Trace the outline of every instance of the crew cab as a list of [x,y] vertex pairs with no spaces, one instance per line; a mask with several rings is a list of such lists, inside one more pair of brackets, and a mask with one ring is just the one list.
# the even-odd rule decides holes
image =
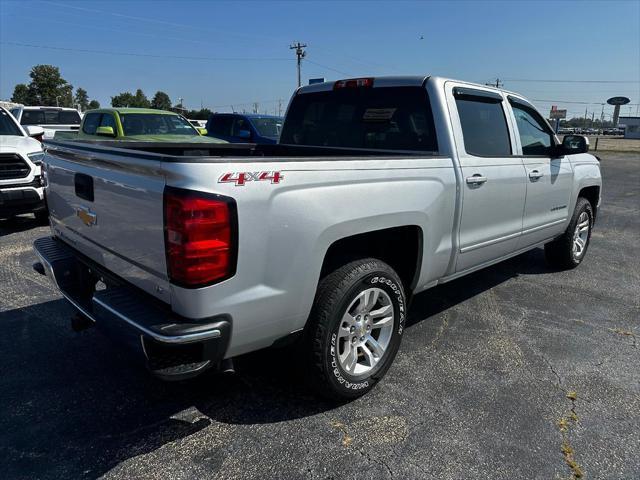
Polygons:
[[46,219],[47,213],[44,198],[41,174],[41,163],[44,155],[41,143],[33,137],[40,137],[43,133],[43,128],[36,126],[29,126],[22,128],[11,114],[4,108],[0,106],[0,218],[6,218],[25,213],[33,213],[39,221]]
[[40,106],[21,106],[10,109],[10,112],[18,121],[23,126],[38,126],[44,128],[43,138],[51,139],[58,131],[71,132],[77,132],[81,121],[81,115],[76,109],[71,108]]
[[94,324],[136,350],[154,374],[165,379],[183,379],[229,362],[236,356],[262,348],[298,342],[310,385],[331,398],[354,398],[370,390],[385,375],[399,347],[412,295],[542,245],[553,268],[574,268],[584,260],[600,203],[601,179],[599,161],[588,153],[587,138],[568,134],[561,143],[535,107],[518,93],[446,78],[418,76],[346,79],[298,88],[290,102],[278,145],[232,144],[201,146],[197,151],[181,144],[118,144],[107,141],[48,142],[45,160],[52,235],[36,240],[37,270],[46,273],[80,314],[81,326]]

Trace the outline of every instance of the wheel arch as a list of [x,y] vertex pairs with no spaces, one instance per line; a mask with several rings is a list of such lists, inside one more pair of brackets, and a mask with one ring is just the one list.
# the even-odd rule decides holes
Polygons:
[[401,279],[408,296],[415,289],[421,272],[424,240],[424,234],[422,228],[417,225],[405,225],[370,231],[356,234],[341,238],[333,242],[326,251],[321,268],[320,279],[337,268],[353,260],[370,257],[379,259],[393,268]]

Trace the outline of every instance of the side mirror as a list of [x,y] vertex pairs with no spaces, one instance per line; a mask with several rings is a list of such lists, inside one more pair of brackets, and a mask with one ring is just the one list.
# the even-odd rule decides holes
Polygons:
[[206,128],[200,127],[198,127],[197,130],[201,136],[206,136],[208,132]]
[[112,126],[101,126],[96,129],[96,135],[100,136],[104,136],[115,137],[115,133]]
[[42,137],[44,134],[44,130],[42,127],[38,126],[25,126],[24,128],[28,136],[37,138],[38,137]]
[[589,141],[587,137],[582,135],[566,135],[563,139],[561,147],[561,153],[565,155],[585,153],[589,152]]
[[251,132],[247,130],[239,130],[236,136],[241,139],[245,139],[247,140],[251,138]]

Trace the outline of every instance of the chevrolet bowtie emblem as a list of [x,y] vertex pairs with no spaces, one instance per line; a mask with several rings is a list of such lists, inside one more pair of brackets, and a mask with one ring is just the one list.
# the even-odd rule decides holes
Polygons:
[[90,227],[97,224],[97,215],[90,210],[89,208],[85,207],[76,207],[76,214],[82,221],[86,225]]

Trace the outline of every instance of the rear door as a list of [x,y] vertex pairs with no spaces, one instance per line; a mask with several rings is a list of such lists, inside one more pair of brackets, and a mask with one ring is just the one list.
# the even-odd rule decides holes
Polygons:
[[553,156],[553,148],[556,144],[555,135],[548,124],[532,105],[521,99],[510,96],[509,101],[517,131],[517,149],[523,160],[527,176],[526,199],[523,222],[523,234],[518,248],[522,248],[545,240],[562,232],[569,213],[568,209],[573,185],[573,169],[567,156]]
[[453,131],[462,171],[462,209],[459,228],[459,251],[456,271],[463,271],[498,258],[515,251],[522,231],[522,216],[525,203],[526,177],[522,159],[514,154],[515,139],[506,114],[506,99],[497,91],[447,82],[447,98],[453,126]]

